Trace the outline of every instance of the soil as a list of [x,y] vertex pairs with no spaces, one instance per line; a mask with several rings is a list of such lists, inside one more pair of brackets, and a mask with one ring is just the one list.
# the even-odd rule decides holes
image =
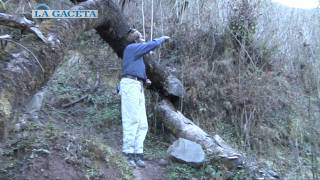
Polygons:
[[[166,168],[160,165],[159,164],[160,159],[152,159],[148,158],[145,160],[146,166],[146,168],[135,168],[133,171],[136,180],[164,180],[168,179],[166,171]],[[105,136],[106,143],[112,146],[117,152],[121,152],[122,133],[120,132],[122,131],[121,126],[114,126],[113,128],[108,130],[108,132]]]
[[139,168],[134,170],[134,175],[136,180],[163,180],[168,179],[166,174],[166,170],[165,168],[160,166],[157,161],[146,161],[146,168],[144,169]]
[[[68,109],[56,108],[49,102],[45,102],[37,121],[27,120],[27,128],[19,132],[11,132],[9,140],[0,145],[0,180],[8,180],[12,179],[23,180],[70,180],[103,179],[113,180],[114,179],[123,179],[123,176],[118,168],[113,164],[108,162],[98,148],[88,149],[88,142],[95,141],[95,143],[110,147],[115,156],[121,156],[122,131],[120,121],[98,130],[81,125],[85,122],[83,116],[87,105],[83,103],[78,104]],[[146,168],[139,168],[133,169],[133,173],[134,179],[141,180],[159,180],[168,179],[166,173],[166,168],[159,165],[159,159],[148,158],[146,161]]]

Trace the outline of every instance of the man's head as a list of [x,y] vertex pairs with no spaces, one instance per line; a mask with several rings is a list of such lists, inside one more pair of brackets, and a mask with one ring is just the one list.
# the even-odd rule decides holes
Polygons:
[[134,29],[130,29],[128,33],[128,35],[127,40],[131,43],[138,43],[145,42],[145,41],[142,36],[142,35],[138,30]]

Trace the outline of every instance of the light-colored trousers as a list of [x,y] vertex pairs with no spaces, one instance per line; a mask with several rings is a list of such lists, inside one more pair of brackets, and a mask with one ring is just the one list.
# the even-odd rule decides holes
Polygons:
[[145,106],[145,100],[143,84],[139,81],[127,78],[122,78],[120,82],[121,107],[122,120],[123,132],[123,144],[122,151],[125,153],[143,153],[143,148],[144,142],[148,129],[148,125]]

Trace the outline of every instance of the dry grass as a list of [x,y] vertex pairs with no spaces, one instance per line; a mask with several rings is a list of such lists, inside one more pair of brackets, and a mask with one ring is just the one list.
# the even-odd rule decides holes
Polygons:
[[[154,1],[158,6],[154,13],[155,19],[152,27],[151,20],[150,1],[144,1],[145,23],[147,38],[152,28],[155,36],[165,34],[173,37],[173,41],[165,49],[161,49],[158,53],[162,63],[167,65],[183,82],[187,91],[180,108],[194,121],[209,132],[216,132],[222,134],[241,148],[265,160],[270,165],[276,165],[284,178],[314,178],[319,176],[317,153],[315,149],[319,148],[319,141],[315,139],[319,133],[319,124],[317,120],[319,116],[319,63],[315,60],[320,58],[319,35],[320,14],[318,10],[311,11],[285,8],[267,1],[257,0],[253,1],[241,0],[233,1],[225,0],[221,1],[205,0],[201,1],[173,0],[162,1]],[[141,8],[138,0],[125,6],[125,10],[130,20],[137,28],[141,28],[141,11],[135,13],[134,9]]]

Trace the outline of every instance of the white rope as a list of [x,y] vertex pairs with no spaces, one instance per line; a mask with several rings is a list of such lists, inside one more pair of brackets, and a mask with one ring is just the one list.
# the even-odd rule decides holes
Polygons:
[[151,27],[150,40],[154,39],[153,38],[153,32],[154,18],[154,0],[151,1],[151,7],[152,5],[151,10]]
[[[160,1],[160,6],[161,20],[161,35],[164,35],[164,31],[163,18],[163,11],[162,2],[161,4],[162,0],[158,0]],[[158,56],[158,61],[160,64],[161,58],[161,47],[160,45]]]
[[146,35],[145,28],[145,23],[144,10],[144,0],[142,0],[142,14],[143,28],[143,32],[144,40]]

